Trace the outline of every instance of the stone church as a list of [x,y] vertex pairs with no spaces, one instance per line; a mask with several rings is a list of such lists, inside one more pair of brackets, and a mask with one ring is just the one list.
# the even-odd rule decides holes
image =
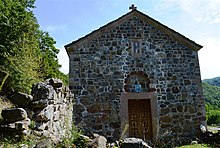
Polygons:
[[125,137],[138,137],[147,140],[154,141],[169,131],[169,138],[173,138],[176,140],[182,140],[193,139],[199,136],[200,132],[199,126],[202,124],[206,126],[205,109],[201,81],[198,53],[202,46],[139,11],[132,5],[130,12],[109,23],[81,38],[65,46],[67,52],[70,59],[69,83],[71,90],[75,95],[74,116],[75,120],[75,124],[82,128],[85,134],[98,133],[105,136],[110,140],[114,140]]

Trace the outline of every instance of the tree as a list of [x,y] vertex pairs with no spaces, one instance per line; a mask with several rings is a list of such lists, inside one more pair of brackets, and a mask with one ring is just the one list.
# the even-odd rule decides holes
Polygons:
[[45,78],[58,77],[59,73],[59,69],[61,66],[58,62],[57,54],[59,53],[59,49],[58,49],[54,46],[56,42],[55,42],[53,38],[51,37],[50,36],[48,32],[39,31],[39,44],[41,55],[42,60],[41,63],[41,70],[43,74],[44,79]]
[[41,55],[42,61],[41,59],[41,64],[40,71],[42,72],[44,80],[45,79],[55,77],[60,79],[63,80],[64,84],[68,85],[68,75],[66,75],[61,72],[60,72],[59,68],[61,68],[61,66],[58,61],[57,54],[59,53],[59,49],[58,49],[55,47],[56,41],[50,36],[48,32],[40,31],[39,32],[39,44]]
[[33,83],[37,82],[50,77],[56,77],[61,78],[65,81],[66,77],[63,73],[59,71],[60,65],[59,66],[57,55],[59,51],[55,46],[55,42],[53,38],[46,32],[40,30],[38,22],[33,13],[34,5],[35,0],[0,0],[0,65],[0,91],[10,92],[11,90],[15,91],[30,92],[31,87]]
[[3,82],[5,82],[4,87],[5,91],[11,91],[9,90],[28,92],[30,91],[31,84],[40,80],[39,63],[41,59],[39,57],[38,37],[37,33],[39,26],[35,17],[32,11],[34,7],[34,0],[2,0],[0,3],[0,54],[1,58],[0,63],[0,69],[9,75],[8,79]]

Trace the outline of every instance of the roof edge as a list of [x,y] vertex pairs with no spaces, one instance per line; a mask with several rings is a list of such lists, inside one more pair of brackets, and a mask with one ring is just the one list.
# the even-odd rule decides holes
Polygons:
[[140,15],[141,13],[140,18],[142,15],[142,19],[143,19],[147,22],[160,30],[165,33],[169,35],[178,41],[182,43],[186,46],[191,48],[197,51],[201,49],[203,46],[200,45],[183,35],[176,31],[170,28],[156,20],[143,13],[139,11],[137,11]]
[[114,20],[99,28],[80,38],[64,46],[68,54],[69,54],[70,51],[71,53],[71,49],[70,47],[74,45],[74,47],[80,46],[80,44],[84,44],[80,42],[82,42],[89,41],[93,39],[94,37],[92,36],[98,36],[102,34],[104,32],[109,30],[114,27],[115,27],[119,24],[123,22],[124,20],[130,16],[129,13],[130,15],[133,11],[137,11],[138,10],[134,10],[132,11],[127,13],[118,18],[119,19]]
[[108,23],[105,25],[80,38],[64,46],[68,54],[73,51],[73,49],[80,46],[84,44],[85,42],[90,41],[96,37],[101,35],[102,33],[107,31],[114,27],[118,26],[119,25],[125,21],[130,15],[134,15],[138,16],[138,17],[161,31],[170,36],[184,45],[188,47],[193,50],[198,51],[203,47],[190,39],[179,33],[156,20],[141,12],[137,10],[133,10],[123,15],[117,19]]

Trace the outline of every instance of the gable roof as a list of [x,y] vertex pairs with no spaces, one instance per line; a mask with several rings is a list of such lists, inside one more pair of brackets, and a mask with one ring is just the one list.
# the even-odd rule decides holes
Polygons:
[[184,45],[191,49],[196,51],[200,50],[203,46],[200,45],[191,40],[183,35],[168,27],[164,25],[145,14],[135,9],[133,10],[113,21],[103,26],[98,29],[93,31],[85,36],[80,38],[77,40],[64,46],[68,54],[74,50],[74,48],[77,48],[94,39],[97,38],[105,32],[106,32],[113,28],[118,26],[128,19],[132,17],[133,16],[135,16],[141,19],[149,24],[153,26],[162,32],[173,38]]

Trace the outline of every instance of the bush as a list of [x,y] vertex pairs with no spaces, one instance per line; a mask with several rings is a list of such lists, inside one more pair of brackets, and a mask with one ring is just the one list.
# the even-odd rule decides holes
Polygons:
[[220,124],[220,111],[216,110],[209,110],[211,111],[207,112],[207,123],[208,125],[215,124],[217,125]]
[[81,134],[81,132],[73,123],[71,131],[71,136],[70,134],[69,138],[64,138],[62,142],[58,143],[55,147],[60,148],[58,147],[67,148],[71,147],[76,148],[74,147],[79,148],[86,148],[87,140],[82,137]]

